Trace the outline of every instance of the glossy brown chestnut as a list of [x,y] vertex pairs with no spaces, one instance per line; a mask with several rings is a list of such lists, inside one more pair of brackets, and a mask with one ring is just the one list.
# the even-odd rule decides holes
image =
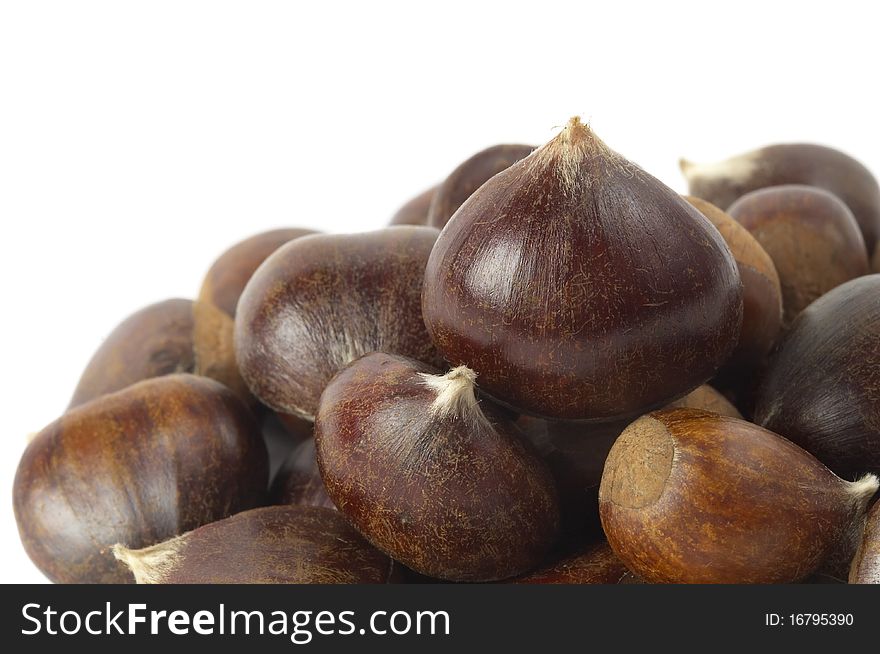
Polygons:
[[812,144],[779,144],[748,152],[714,164],[697,164],[684,160],[680,162],[681,168],[689,183],[690,194],[704,199],[722,208],[727,208],[740,197],[755,190],[778,185],[801,184],[822,188],[836,195],[849,207],[858,223],[870,252],[880,237],[880,187],[877,180],[865,166],[851,157],[835,149]]
[[329,497],[320,474],[316,456],[316,447],[314,438],[309,438],[301,443],[292,451],[275,476],[270,491],[270,503],[278,505],[293,505],[316,506],[326,508],[335,509],[335,505]]
[[801,580],[815,571],[840,540],[844,540],[861,524],[868,501],[878,488],[878,479],[871,474],[854,483],[840,479],[817,460],[786,439],[751,423],[694,409],[675,409],[654,412],[637,420],[624,431],[609,454],[600,488],[600,515],[610,546],[629,569],[650,583],[786,583]]
[[499,144],[478,152],[458,166],[437,188],[429,209],[427,224],[442,229],[463,203],[481,186],[492,177],[528,156],[535,150],[534,146],[518,144]]
[[589,547],[584,551],[544,566],[532,572],[512,580],[513,583],[528,584],[618,584],[628,573],[627,568],[613,552],[605,540]]
[[679,195],[613,151],[575,117],[550,143],[491,179],[469,198],[438,238],[426,268],[422,307],[426,325],[437,347],[452,365],[466,364],[479,373],[483,391],[520,412],[555,419],[609,420],[629,418],[678,398],[709,379],[735,348],[742,316],[742,289],[735,262],[719,231]]
[[730,417],[742,419],[742,416],[738,409],[723,395],[709,385],[702,385],[684,397],[669,404],[666,408],[670,409],[677,408],[689,408],[698,409]]
[[128,567],[137,583],[146,584],[329,584],[388,583],[395,566],[390,559],[367,543],[336,511],[314,507],[290,506],[272,506],[243,512],[226,519],[206,525],[157,545],[135,551],[118,544],[113,549],[114,555]]
[[436,192],[437,188],[436,186],[424,191],[411,199],[397,210],[390,222],[391,225],[427,225],[429,208]]
[[235,348],[241,374],[256,397],[276,411],[313,419],[321,392],[335,373],[366,352],[381,351],[400,354],[439,365],[442,360],[432,344],[422,320],[419,299],[425,265],[438,232],[430,227],[398,226],[362,234],[342,235],[316,235],[299,238],[277,250],[254,275],[240,298],[236,319]]
[[880,275],[869,275],[847,282],[821,297],[801,313],[775,352],[758,391],[755,421],[795,442],[815,456],[839,475],[849,478],[864,472],[880,473]]
[[743,196],[728,209],[729,214],[747,228],[772,258],[781,282],[784,312],[783,322],[787,326],[804,308],[821,295],[847,281],[869,272],[865,243],[851,212],[843,202],[825,190],[807,186],[789,185],[762,189]]
[[381,353],[368,354],[341,371],[324,390],[315,424],[318,461],[327,490],[335,505],[372,544],[415,571],[439,579],[458,581],[492,581],[517,575],[540,563],[557,536],[559,515],[556,492],[550,473],[513,423],[496,412],[487,402],[478,403],[474,393],[474,374],[462,366],[440,376],[436,369],[416,361]]
[[316,233],[312,230],[293,228],[284,228],[256,234],[234,245],[218,257],[211,266],[202,283],[199,299],[216,307],[231,317],[235,316],[238,300],[249,279],[266,258],[284,244],[298,237]]
[[880,584],[880,500],[873,505],[868,514],[861,544],[852,562],[849,578],[849,583],[856,584]]
[[73,409],[41,431],[29,444],[19,464],[14,485],[14,508],[22,541],[31,559],[52,581],[64,583],[122,583],[132,579],[113,558],[109,548],[118,541],[136,548],[151,545],[244,509],[254,507],[264,501],[268,479],[266,450],[258,429],[247,409],[227,388],[207,378],[188,375],[169,375],[146,380]]
[[743,320],[737,346],[724,368],[730,372],[739,373],[751,371],[765,359],[779,335],[783,314],[782,291],[778,274],[770,256],[748,230],[732,217],[710,203],[695,197],[687,197],[688,202],[694,206],[718,229],[731,251],[736,263],[743,286]]

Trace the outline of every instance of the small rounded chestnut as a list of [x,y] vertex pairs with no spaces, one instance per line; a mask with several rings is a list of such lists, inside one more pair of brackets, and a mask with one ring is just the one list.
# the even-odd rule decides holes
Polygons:
[[780,279],[784,311],[783,321],[786,326],[808,305],[823,294],[849,280],[868,273],[869,269],[865,244],[852,213],[842,201],[827,191],[807,186],[789,185],[762,189],[743,196],[728,209],[728,213],[749,230],[771,257]]
[[511,580],[512,583],[527,584],[618,584],[630,573],[626,567],[613,552],[606,541],[601,541],[590,546],[583,551],[541,567],[527,574]]
[[210,267],[203,280],[199,295],[199,300],[213,305],[231,317],[235,316],[238,300],[247,282],[263,261],[281,246],[298,237],[316,233],[312,230],[293,228],[283,228],[256,234],[234,245],[221,254]]
[[114,555],[127,566],[138,584],[382,584],[393,580],[394,562],[366,542],[337,512],[322,508],[297,506],[272,506],[246,511],[220,521],[205,525],[162,543],[141,549],[133,549],[117,544],[113,549]]
[[329,497],[320,474],[316,454],[316,446],[314,438],[309,438],[300,443],[290,454],[276,474],[270,489],[270,503],[278,505],[293,505],[316,506],[326,508],[335,509],[335,505]]
[[574,117],[554,140],[484,183],[461,207],[441,233],[428,261],[422,298],[423,317],[435,345],[452,365],[465,365],[479,372],[483,392],[522,413],[553,419],[604,421],[628,419],[680,397],[710,379],[735,348],[742,318],[742,287],[735,262],[719,231],[679,195],[606,146],[588,127]]
[[333,375],[361,355],[375,351],[397,353],[440,365],[442,361],[425,329],[420,307],[420,292],[426,263],[438,232],[431,227],[397,226],[362,234],[305,236],[292,241],[271,255],[254,275],[239,300],[235,331],[235,351],[241,373],[255,397],[274,410],[312,420],[322,391]]
[[743,319],[737,346],[723,368],[730,373],[745,373],[753,371],[766,357],[775,343],[781,329],[783,313],[782,291],[778,274],[770,256],[753,236],[734,218],[710,203],[695,197],[686,197],[687,201],[699,210],[721,234],[734,256],[743,286]]
[[442,229],[459,208],[478,188],[495,175],[528,156],[535,150],[534,146],[518,144],[499,144],[478,152],[462,163],[438,186],[430,206],[426,224]]
[[153,378],[76,407],[41,431],[29,444],[18,466],[13,489],[14,509],[22,541],[33,562],[53,581],[61,583],[124,583],[131,579],[110,553],[110,547],[118,541],[137,548],[154,544],[236,512],[259,505],[264,500],[268,479],[266,450],[258,428],[246,407],[224,386],[207,378],[181,374]]
[[318,462],[329,496],[360,533],[375,546],[418,573],[449,581],[494,581],[517,575],[539,564],[558,535],[559,515],[556,490],[550,473],[514,424],[487,403],[476,401],[473,372],[462,366],[442,375],[429,365],[383,353],[372,353],[361,358],[340,372],[325,389],[315,423]]
[[825,146],[801,143],[773,145],[735,156],[725,161],[711,164],[696,164],[683,159],[680,166],[689,184],[690,194],[704,199],[722,208],[728,208],[739,198],[750,192],[767,187],[794,184],[814,186],[830,192],[841,199],[849,208],[857,221],[868,249],[872,251],[880,236],[880,187],[877,180],[864,165],[842,152]]
[[873,505],[869,512],[860,546],[852,562],[849,577],[849,584],[880,584],[880,500]]
[[854,483],[839,478],[809,454],[787,440],[752,423],[693,409],[675,409],[654,412],[637,420],[624,431],[609,454],[600,488],[600,515],[610,546],[629,569],[650,583],[786,583],[801,580],[815,571],[840,540],[849,538],[851,531],[860,527],[869,498],[878,490],[878,479],[871,474]]
[[398,209],[390,221],[389,225],[428,225],[428,214],[430,206],[438,187],[434,186],[424,191],[411,199]]
[[810,452],[839,475],[850,478],[865,472],[880,473],[880,275],[874,274],[854,279],[832,290],[807,307],[793,323],[771,359],[758,391],[755,414],[757,423],[786,437]]

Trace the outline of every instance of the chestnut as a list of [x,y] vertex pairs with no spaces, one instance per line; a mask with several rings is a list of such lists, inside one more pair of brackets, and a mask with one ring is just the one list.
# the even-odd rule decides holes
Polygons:
[[324,391],[315,423],[318,463],[330,498],[361,534],[375,546],[418,573],[450,581],[494,581],[518,575],[540,563],[557,536],[560,517],[553,477],[513,423],[475,396],[474,373],[461,366],[444,375],[429,365],[381,352],[363,356],[336,375]]
[[528,584],[619,584],[629,574],[627,568],[613,552],[605,540],[590,546],[583,551],[539,568],[527,574],[514,579],[511,583]]
[[334,504],[327,494],[318,466],[316,454],[316,444],[312,437],[301,442],[290,454],[276,474],[270,489],[270,503],[280,505],[297,505],[314,506],[335,509]]
[[880,584],[880,502],[875,502],[868,514],[861,544],[852,562],[849,577],[849,584]]
[[478,188],[495,175],[528,156],[535,150],[534,146],[518,144],[499,144],[483,150],[475,154],[461,164],[438,186],[430,205],[427,220],[427,225],[442,229],[459,208]]
[[837,544],[860,526],[867,503],[878,487],[878,479],[871,474],[854,483],[839,478],[812,456],[784,438],[751,423],[695,409],[674,409],[654,412],[635,421],[621,434],[609,453],[599,491],[600,517],[611,548],[630,570],[650,583],[786,583],[801,580],[815,571]]
[[784,313],[783,321],[786,326],[808,305],[823,294],[848,280],[868,273],[869,269],[864,240],[852,213],[841,200],[827,191],[803,185],[788,185],[762,189],[745,195],[728,208],[728,213],[749,230],[771,257],[778,272],[782,290]]
[[246,511],[220,521],[205,525],[157,545],[135,550],[117,544],[113,549],[114,555],[127,566],[138,584],[382,584],[393,580],[394,562],[366,542],[337,512],[322,508],[298,506],[273,506]]
[[225,386],[207,378],[178,373],[143,381],[72,409],[41,431],[29,444],[19,464],[13,488],[14,509],[22,541],[31,560],[53,581],[63,583],[117,583],[131,581],[127,572],[111,557],[109,548],[118,541],[137,548],[151,545],[263,502],[268,481],[267,454],[260,432],[246,407]]
[[293,228],[283,228],[256,234],[232,246],[218,257],[211,266],[204,278],[199,295],[199,299],[216,307],[231,317],[235,316],[237,304],[242,291],[252,275],[267,257],[284,244],[298,237],[316,233],[312,230]]
[[814,302],[798,316],[772,358],[757,393],[755,419],[757,423],[786,437],[810,452],[839,475],[850,478],[865,472],[880,473],[880,275],[875,274],[854,279],[832,290]]
[[437,189],[436,185],[424,191],[411,199],[397,210],[390,222],[391,225],[427,225],[429,209]]
[[850,156],[835,149],[819,145],[798,143],[773,145],[739,155],[718,163],[708,164],[696,164],[683,159],[679,163],[689,184],[690,194],[704,199],[724,209],[745,194],[767,187],[793,184],[806,185],[822,188],[840,198],[849,208],[854,215],[869,251],[873,250],[880,237],[880,187],[877,180],[865,166]]
[[441,233],[427,264],[422,300],[424,320],[436,346],[453,366],[466,365],[479,373],[483,392],[520,412],[552,419],[607,421],[629,419],[682,396],[711,378],[735,348],[742,318],[742,287],[735,262],[720,233],[682,197],[606,146],[588,127],[574,117],[554,140],[484,183],[462,206]]
[[767,356],[779,335],[783,314],[782,291],[778,274],[770,256],[748,230],[732,217],[711,203],[695,197],[686,197],[687,201],[699,210],[721,234],[734,256],[743,286],[743,320],[736,348],[724,367],[728,375],[752,372]]
[[322,391],[334,374],[365,353],[380,351],[395,353],[438,364],[443,362],[431,342],[422,319],[419,300],[425,266],[438,232],[431,227],[397,226],[362,234],[305,236],[292,241],[271,255],[252,277],[240,299],[235,323],[235,351],[241,374],[255,397],[274,410],[312,420]]
[[734,418],[743,418],[738,409],[721,393],[709,385],[702,385],[684,397],[669,404],[666,408],[689,408],[698,409]]
[[874,255],[872,261],[872,271],[875,273],[880,273],[880,242],[875,249]]

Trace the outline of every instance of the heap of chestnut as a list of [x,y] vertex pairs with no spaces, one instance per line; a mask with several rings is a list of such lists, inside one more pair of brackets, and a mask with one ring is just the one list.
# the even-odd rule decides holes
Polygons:
[[404,204],[385,229],[357,234],[330,234],[290,228],[263,233],[235,245],[212,264],[196,300],[173,299],[144,308],[121,323],[91,358],[66,412],[29,441],[14,481],[14,507],[22,542],[31,559],[52,581],[70,583],[363,583],[490,582],[541,583],[880,583],[880,302],[880,186],[865,166],[838,150],[810,144],[775,145],[707,165],[681,161],[690,195],[680,195],[605,144],[575,117],[542,148],[513,143],[493,146],[467,159],[441,183]]

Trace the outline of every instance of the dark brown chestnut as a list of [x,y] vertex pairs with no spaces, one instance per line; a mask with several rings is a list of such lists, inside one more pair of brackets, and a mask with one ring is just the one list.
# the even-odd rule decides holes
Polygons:
[[728,209],[729,214],[749,230],[771,257],[779,275],[782,291],[784,314],[783,322],[787,326],[806,306],[826,292],[855,277],[868,274],[869,268],[864,241],[852,213],[840,199],[828,192],[817,188],[799,185],[789,185],[762,189],[743,196]]
[[778,274],[770,256],[748,230],[732,217],[714,205],[695,197],[687,197],[688,202],[694,206],[718,229],[731,251],[736,263],[743,286],[743,319],[737,346],[724,368],[734,374],[750,373],[765,359],[779,335],[783,314],[782,292]]
[[512,583],[529,584],[618,584],[628,573],[627,568],[613,552],[605,540],[592,545],[582,552],[566,557],[513,580]]
[[839,475],[849,478],[864,472],[880,473],[880,275],[869,275],[848,282],[823,295],[800,314],[772,358],[758,391],[755,416],[757,423],[786,437],[810,452]]
[[309,438],[302,442],[292,451],[275,476],[270,489],[270,503],[280,505],[295,505],[314,506],[335,509],[335,505],[329,497],[320,474],[316,456],[316,447],[314,438]]
[[554,140],[488,181],[466,201],[439,236],[426,268],[422,307],[427,328],[441,353],[454,365],[465,364],[479,373],[483,392],[521,412],[553,419],[609,420],[631,417],[680,397],[711,378],[736,345],[742,317],[742,288],[735,262],[720,233],[682,197],[603,144],[591,130],[574,117]]
[[391,581],[395,565],[389,558],[371,546],[335,511],[314,507],[290,506],[273,506],[242,512],[223,520],[209,524],[159,544],[135,551],[119,544],[113,547],[113,554],[128,567],[137,583],[146,584],[381,584]]
[[132,579],[113,558],[109,548],[120,541],[136,548],[151,545],[264,502],[268,479],[266,450],[260,432],[246,407],[224,386],[207,378],[188,375],[167,375],[138,383],[75,408],[42,430],[29,444],[19,464],[14,483],[14,508],[22,541],[31,559],[52,581],[64,583],[122,583]]
[[439,579],[458,581],[492,581],[517,575],[540,563],[557,536],[559,516],[556,491],[550,473],[513,423],[498,413],[486,402],[478,403],[474,390],[474,373],[462,366],[442,375],[429,365],[380,352],[363,356],[339,373],[324,390],[315,424],[318,461],[327,490],[335,505],[372,544],[415,571]]
[[860,546],[852,562],[849,577],[849,584],[880,584],[880,500],[873,505],[868,515]]
[[199,295],[199,300],[213,305],[231,317],[235,316],[238,300],[249,279],[266,258],[284,244],[298,237],[316,233],[312,230],[293,228],[283,228],[256,234],[232,246],[216,259],[205,276]]
[[849,207],[858,223],[870,252],[880,237],[880,185],[870,171],[858,161],[838,150],[814,144],[778,144],[745,153],[721,162],[703,165],[681,160],[681,168],[689,183],[690,194],[704,199],[722,208],[727,208],[740,197],[755,190],[778,185],[802,184],[821,188],[837,196]]
[[875,249],[874,255],[872,261],[872,271],[875,273],[880,273],[880,242]]
[[390,225],[427,225],[429,208],[436,192],[437,188],[436,186],[424,191],[411,199],[397,210],[390,221]]
[[878,479],[871,474],[853,483],[839,478],[808,453],[782,437],[751,423],[694,409],[675,409],[654,412],[637,420],[622,433],[609,454],[600,488],[600,515],[610,546],[631,571],[651,583],[786,583],[801,580],[815,571],[839,541],[849,539],[852,530],[860,527],[868,501],[878,488]]
[[457,167],[437,188],[428,212],[427,224],[441,230],[457,210],[478,188],[495,175],[528,156],[535,150],[534,146],[518,144],[499,144],[476,153]]
[[235,332],[235,350],[241,373],[255,397],[274,410],[312,420],[322,391],[334,374],[365,353],[380,351],[400,354],[439,365],[443,361],[431,343],[422,319],[419,300],[425,265],[438,232],[430,227],[398,226],[362,234],[342,235],[315,235],[298,238],[276,251],[254,275],[239,300]]

